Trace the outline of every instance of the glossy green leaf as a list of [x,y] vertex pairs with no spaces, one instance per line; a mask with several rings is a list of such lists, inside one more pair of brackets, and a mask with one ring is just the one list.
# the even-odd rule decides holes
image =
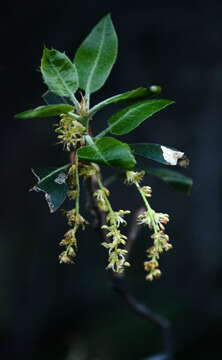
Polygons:
[[33,174],[37,177],[38,181],[37,185],[30,190],[41,191],[45,194],[45,198],[49,207],[51,213],[55,212],[63,203],[67,196],[68,187],[66,181],[67,177],[67,170],[70,165],[65,166],[61,168],[32,169]]
[[133,153],[135,154],[154,161],[167,165],[171,165],[173,166],[177,165],[184,166],[185,162],[188,164],[189,162],[184,153],[179,151],[174,148],[168,147],[162,145],[150,143],[138,143],[134,144],[129,144],[130,147]]
[[146,169],[142,169],[148,174],[154,175],[154,176],[158,177],[172,187],[178,191],[184,192],[188,194],[190,194],[192,189],[193,181],[191,178],[184,175],[178,172],[171,170],[159,168],[150,168]]
[[132,155],[129,147],[127,144],[123,143],[118,140],[111,137],[105,137],[95,142],[89,137],[87,136],[89,145],[83,147],[78,150],[78,156],[80,160],[93,162],[105,165],[112,166],[123,169],[130,169],[134,167],[136,163],[134,156]]
[[74,60],[79,76],[80,88],[85,90],[88,94],[96,91],[102,87],[108,77],[116,59],[117,54],[118,42],[117,36],[111,19],[110,15],[108,15],[103,18],[100,21],[92,30],[83,42],[78,49]]
[[62,96],[68,97],[73,100],[74,94],[78,88],[78,75],[75,66],[65,54],[58,51],[54,49],[49,49],[45,48],[43,54],[41,62],[41,70],[43,77],[44,81],[50,90],[54,93],[58,95],[64,97]]
[[37,107],[37,108],[25,111],[14,116],[17,118],[22,119],[36,118],[45,117],[50,117],[59,115],[65,113],[67,113],[73,110],[73,106],[66,104],[60,104],[56,105],[49,105]]
[[170,100],[156,99],[152,100],[140,102],[123,109],[116,113],[108,120],[109,126],[101,133],[96,137],[99,138],[105,134],[109,132],[116,135],[122,135],[128,133],[137,127],[145,120],[150,117],[154,114],[168,106],[174,102]]
[[52,91],[48,90],[42,96],[43,99],[46,104],[49,105],[64,104],[70,104],[71,101],[66,97],[62,97],[53,93]]
[[92,115],[106,106],[110,104],[132,104],[140,101],[155,95],[158,95],[161,91],[161,87],[156,85],[153,85],[148,88],[144,88],[142,87],[120,94],[114,96],[105,100],[98,104],[93,107],[90,112]]

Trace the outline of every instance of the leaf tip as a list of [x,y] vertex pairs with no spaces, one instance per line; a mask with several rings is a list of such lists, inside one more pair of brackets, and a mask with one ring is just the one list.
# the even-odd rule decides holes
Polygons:
[[15,114],[14,117],[14,118],[19,119],[21,119],[21,113],[17,113],[19,114]]
[[152,93],[156,95],[160,94],[162,91],[162,87],[158,85],[151,85],[149,88]]

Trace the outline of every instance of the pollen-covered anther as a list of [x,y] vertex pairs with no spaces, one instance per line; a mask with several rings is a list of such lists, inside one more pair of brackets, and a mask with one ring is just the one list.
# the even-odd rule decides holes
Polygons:
[[62,246],[75,245],[76,247],[76,241],[75,230],[73,229],[71,229],[67,231],[64,235],[64,237],[60,243],[60,246]]
[[173,245],[169,243],[165,243],[167,244],[164,244],[164,250],[167,251],[172,249],[173,247]]
[[145,174],[145,171],[136,172],[132,171],[128,171],[126,172],[126,176],[125,183],[126,183],[130,185],[135,184],[139,184],[142,180]]
[[68,256],[75,257],[76,255],[76,253],[73,247],[69,247],[67,250],[67,252]]
[[68,264],[72,264],[74,263],[70,256],[68,256],[66,251],[62,252],[59,256],[59,262],[61,263]]
[[104,187],[101,189],[99,189],[95,191],[93,195],[96,199],[100,201],[101,200],[105,200],[105,197],[110,195],[110,193],[108,189]]
[[161,275],[161,271],[158,269],[156,269],[154,270],[148,274],[147,273],[146,280],[151,281],[155,278],[159,278]]
[[169,240],[169,236],[166,234],[161,230],[162,231],[157,232],[152,235],[151,236],[152,240],[153,238],[155,243],[156,241],[156,243],[159,242],[162,244],[164,244],[168,242]]
[[144,264],[144,268],[146,271],[150,271],[153,270],[159,266],[159,265],[158,261],[154,259],[155,260],[145,261]]
[[69,151],[77,145],[77,144],[82,142],[84,137],[87,133],[86,127],[84,126],[79,122],[68,115],[66,114],[61,114],[61,119],[58,126],[55,130],[55,131],[58,135],[57,137],[60,143],[63,143],[66,150]]
[[119,248],[109,253],[109,263],[107,267],[107,269],[111,269],[115,272],[119,273],[120,274],[124,272],[124,267],[129,267],[130,265],[130,264],[125,258],[125,252],[122,251],[124,250]]
[[73,227],[75,226],[79,227],[80,226],[83,228],[81,229],[85,229],[85,226],[89,223],[78,213],[77,213],[76,209],[72,209],[72,210],[66,212],[66,216],[68,220],[68,224]]
[[167,224],[169,221],[169,215],[167,214],[160,213],[156,213],[157,220],[162,223],[165,224]]
[[110,193],[108,189],[104,187],[101,189],[99,189],[95,191],[93,195],[97,202],[97,204],[100,210],[105,211],[105,212],[108,211],[108,206],[106,198],[110,195]]
[[154,259],[152,258],[158,259],[159,257],[159,252],[156,246],[152,246],[148,248],[147,251],[148,257]]
[[126,267],[130,266],[129,262],[127,261],[126,260],[127,250],[119,246],[126,244],[127,236],[126,236],[122,234],[121,233],[119,229],[117,229],[116,224],[108,226],[109,225],[103,225],[102,228],[108,231],[106,235],[107,239],[112,238],[112,241],[103,242],[102,244],[106,249],[110,249],[109,250],[108,264],[107,269],[112,269],[114,272],[121,273],[124,271],[124,267]]
[[112,225],[116,224],[117,228],[122,224],[123,225],[127,225],[127,224],[126,220],[124,220],[123,216],[130,213],[130,211],[128,210],[120,210],[115,212],[109,213],[106,217],[106,221],[111,225]]
[[152,228],[152,219],[149,212],[147,211],[145,211],[137,217],[137,223],[140,225],[148,225],[149,228]]
[[140,187],[140,189],[147,198],[151,197],[152,195],[152,188],[148,186],[142,186],[144,187]]

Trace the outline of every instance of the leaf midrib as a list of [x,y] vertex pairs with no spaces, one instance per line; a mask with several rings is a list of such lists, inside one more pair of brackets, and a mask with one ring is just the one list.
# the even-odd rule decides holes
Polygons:
[[92,146],[97,152],[102,160],[108,165],[110,165],[110,164],[107,160],[102,154],[100,150],[96,144],[91,137],[89,138],[88,136],[88,140],[90,143],[91,144],[88,146]]
[[66,165],[53,171],[47,175],[45,177],[41,178],[36,174],[34,169],[32,169],[33,174],[36,176],[39,182],[38,181],[38,185],[42,183],[43,182],[57,173],[68,168],[71,165],[69,164]]
[[127,116],[128,116],[133,112],[137,110],[141,107],[142,107],[147,103],[143,103],[139,105],[138,106],[128,110],[125,114],[116,121],[115,121],[109,125],[108,129],[110,130],[115,126],[119,124],[120,122],[124,121]]
[[[70,97],[71,97],[72,100],[73,98],[73,94],[72,92],[67,85],[66,82],[65,82],[57,69],[51,61],[50,57],[48,57],[48,62],[49,60],[50,65],[53,69],[57,75],[58,77],[61,81],[64,87],[67,91],[68,92]],[[74,64],[71,63],[70,65],[72,66],[74,71],[76,72]],[[60,70],[65,66],[65,62],[60,69]]]
[[105,34],[105,30],[107,21],[107,19],[105,19],[102,34],[101,41],[99,46],[97,55],[94,63],[91,69],[88,79],[86,87],[86,93],[88,94],[90,93],[90,89],[92,78],[94,74],[95,69],[98,63],[100,55],[101,55],[103,45],[104,45]]
[[[157,100],[152,100],[154,101],[147,102],[143,102],[139,105],[136,108],[135,106],[127,111],[123,116],[119,117],[119,119],[118,120],[113,122],[114,123],[109,124],[109,128],[108,126],[107,131],[110,131],[114,127],[120,123],[125,120],[125,118],[131,114],[132,112],[136,112],[137,111],[144,106],[148,104],[150,105],[154,104]],[[163,107],[161,107],[161,110],[165,107],[171,104],[170,101],[169,103],[165,103]],[[149,117],[153,115],[153,114],[151,115],[147,116]],[[159,108],[158,111],[160,110]]]

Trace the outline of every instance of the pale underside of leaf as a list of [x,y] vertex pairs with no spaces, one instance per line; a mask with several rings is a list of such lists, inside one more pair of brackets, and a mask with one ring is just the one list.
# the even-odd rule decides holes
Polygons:
[[184,153],[179,151],[176,151],[167,147],[161,145],[162,155],[165,160],[167,164],[174,166],[177,165],[179,159],[181,159],[184,155]]
[[78,88],[78,75],[75,66],[65,54],[53,49],[52,50],[44,49],[43,57],[41,64],[41,71],[45,82],[51,91],[58,95],[64,97],[62,96],[68,97],[73,100],[74,93]]
[[179,160],[183,158],[184,158],[184,153],[173,148],[167,147],[159,144],[147,143],[136,143],[134,144],[130,144],[130,148],[132,149],[133,153],[148,159],[167,165],[175,166],[176,165],[180,165],[180,164]]
[[37,108],[25,111],[14,116],[17,118],[22,119],[27,119],[45,117],[49,117],[56,116],[62,114],[67,113],[73,110],[73,106],[68,104],[59,104],[55,105],[49,105],[37,107]]
[[57,95],[51,91],[49,90],[47,90],[42,96],[42,97],[44,101],[47,105],[52,105],[64,103],[65,104],[71,104],[71,102],[69,98],[62,96],[64,97]]

